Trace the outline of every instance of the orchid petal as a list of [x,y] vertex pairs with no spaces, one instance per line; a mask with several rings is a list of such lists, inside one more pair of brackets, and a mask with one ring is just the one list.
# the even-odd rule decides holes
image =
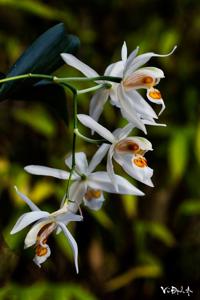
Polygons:
[[135,58],[136,57],[139,50],[139,47],[136,47],[136,49],[134,49],[128,57],[126,63],[124,67],[124,71],[123,74],[126,75],[124,74],[126,70],[130,68],[130,66],[132,63],[132,62]]
[[100,135],[107,140],[112,143],[116,140],[115,139],[112,133],[107,129],[101,125],[97,123],[97,122],[87,115],[82,114],[78,114],[77,116],[80,122],[85,126],[96,132]]
[[72,202],[69,203],[68,208],[69,206],[69,211],[74,212],[76,212],[78,209],[83,199],[85,192],[86,194],[87,187],[87,183],[83,181],[78,181],[71,184],[69,191],[69,198]]
[[117,107],[120,108],[120,104],[119,102],[117,88],[118,90],[119,83],[114,83],[113,82],[112,87],[110,90],[110,95],[109,93],[110,98],[110,102],[112,105]]
[[126,138],[130,133],[133,129],[134,127],[132,123],[128,123],[127,125],[122,128],[119,128],[114,131],[113,134],[117,140],[120,140]]
[[156,123],[153,119],[149,120],[150,119],[146,120],[148,119],[143,119],[143,122],[145,125],[158,126],[166,127],[168,125],[160,123]]
[[33,203],[27,196],[20,192],[16,186],[14,187],[17,193],[21,198],[21,199],[25,201],[28,206],[29,206],[32,211],[41,211],[38,206]]
[[125,41],[124,41],[121,51],[121,57],[123,62],[126,62],[127,58],[127,46]]
[[137,115],[137,112],[133,110],[133,108],[127,100],[127,96],[126,93],[123,88],[122,85],[119,85],[118,90],[119,101],[121,106],[121,110],[122,116],[126,119],[136,127],[142,130],[146,134],[147,134],[146,129],[143,123]]
[[29,212],[22,215],[18,220],[11,231],[11,234],[14,234],[20,231],[32,223],[40,219],[45,218],[49,216],[49,214],[48,212],[40,211],[31,211],[33,212]]
[[[99,171],[92,174],[91,173],[90,179],[88,183],[88,186],[94,189],[98,189],[106,192],[113,193],[117,193],[115,188],[110,178],[106,172]],[[118,193],[121,194],[132,195],[136,195],[141,196],[145,194],[142,192],[130,183],[129,181],[122,177],[118,175],[115,175],[115,180],[118,186]]]
[[37,237],[40,230],[46,225],[53,222],[52,219],[49,218],[43,221],[39,221],[34,225],[33,226],[29,231],[26,236],[24,243],[25,244],[25,248],[31,247],[33,245],[37,242]]
[[107,67],[104,73],[104,76],[110,76],[121,77],[123,76],[124,62],[122,61],[118,61],[118,62],[111,64]]
[[89,114],[94,120],[98,121],[101,114],[102,114],[104,105],[108,99],[109,95],[109,90],[107,89],[103,89],[105,90],[100,90],[95,93],[92,98],[90,102],[90,105]]
[[118,192],[118,188],[115,175],[114,170],[112,159],[112,158],[114,154],[114,145],[112,145],[109,150],[107,158],[107,168],[108,176],[110,177],[111,181],[113,184],[115,188],[116,192]]
[[64,180],[69,178],[69,175],[70,173],[66,171],[54,168],[47,167],[38,165],[29,165],[24,168],[27,172],[31,174],[38,175],[49,176],[57,178],[62,179]]
[[74,261],[76,269],[77,274],[79,272],[78,265],[78,248],[77,244],[75,240],[68,229],[67,228],[62,222],[59,222],[58,224],[61,228],[63,232],[67,238],[70,244],[74,254]]
[[97,77],[100,75],[90,67],[78,59],[73,55],[68,53],[62,53],[61,56],[64,61],[69,65],[75,68],[85,75],[87,77]]
[[[79,152],[75,153],[75,167],[78,172],[78,173],[82,174],[86,174],[87,173],[88,165],[87,159],[85,153],[83,152]],[[72,155],[70,154],[65,160],[65,164],[70,168],[72,167]]]
[[158,118],[156,114],[152,108],[143,98],[137,91],[132,89],[133,90],[126,91],[124,94],[125,101],[127,102],[130,107],[131,110],[134,111],[138,112],[141,116],[141,117],[152,118]]
[[92,158],[89,164],[88,169],[88,174],[90,174],[100,163],[106,154],[108,150],[110,147],[110,145],[105,143],[101,145]]
[[56,219],[57,222],[63,222],[66,226],[69,222],[76,221],[82,221],[83,219],[84,218],[80,215],[79,215],[69,212],[65,213],[63,213],[57,216]]
[[178,46],[175,46],[170,53],[162,55],[151,52],[143,54],[142,54],[131,60],[130,61],[128,65],[128,59],[124,71],[124,77],[128,76],[141,66],[148,62],[152,57],[166,57],[170,55],[174,52],[177,47]]

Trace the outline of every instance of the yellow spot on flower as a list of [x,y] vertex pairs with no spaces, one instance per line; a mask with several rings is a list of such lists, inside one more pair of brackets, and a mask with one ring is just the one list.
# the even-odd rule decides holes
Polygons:
[[149,97],[155,100],[159,100],[163,98],[162,97],[160,91],[156,89],[154,89],[149,92]]
[[86,201],[87,200],[89,201],[93,199],[98,199],[101,195],[102,191],[101,193],[101,190],[90,189],[89,188],[85,194]]
[[136,166],[140,168],[144,168],[148,166],[147,163],[147,161],[144,157],[140,156],[141,157],[133,158],[132,161]]

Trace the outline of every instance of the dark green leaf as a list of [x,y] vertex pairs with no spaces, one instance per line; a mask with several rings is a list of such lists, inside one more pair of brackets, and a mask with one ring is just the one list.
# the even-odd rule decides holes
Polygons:
[[[10,77],[30,73],[35,73],[50,74],[57,69],[64,63],[59,54],[63,52],[73,53],[76,51],[79,45],[79,39],[75,36],[67,34],[64,27],[63,23],[59,23],[44,33],[40,36],[35,41],[21,56],[13,66],[8,73],[6,77]],[[38,79],[30,80],[31,79],[26,80],[14,81],[3,84],[0,90],[0,100],[4,100],[10,98],[15,98],[15,94],[21,92],[22,89],[27,88],[39,81]]]

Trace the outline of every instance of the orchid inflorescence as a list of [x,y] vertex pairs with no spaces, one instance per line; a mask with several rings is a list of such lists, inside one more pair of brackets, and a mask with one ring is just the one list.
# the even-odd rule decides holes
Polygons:
[[[10,234],[14,234],[34,223],[25,238],[25,248],[35,245],[35,254],[34,261],[39,267],[50,256],[51,252],[47,241],[50,234],[55,230],[58,235],[62,230],[70,244],[73,251],[76,270],[78,273],[78,250],[77,243],[66,226],[72,221],[82,221],[83,217],[80,207],[84,205],[93,210],[99,210],[105,201],[103,192],[141,196],[145,194],[123,177],[114,173],[113,160],[117,162],[128,175],[146,185],[153,187],[152,179],[153,171],[148,165],[145,153],[153,150],[150,141],[143,137],[135,136],[130,136],[133,129],[137,128],[147,134],[146,125],[165,126],[165,124],[156,123],[157,115],[150,105],[149,101],[162,106],[158,116],[166,108],[159,90],[155,87],[164,76],[162,69],[151,67],[141,67],[153,57],[165,57],[171,55],[176,47],[169,54],[161,55],[151,52],[138,55],[138,46],[128,57],[126,43],[124,42],[121,52],[121,60],[109,65],[102,76],[71,54],[65,53],[61,54],[62,59],[69,65],[77,69],[87,77],[65,78],[49,76],[49,80],[65,86],[73,93],[73,142],[71,154],[64,160],[69,171],[36,165],[30,165],[25,167],[26,172],[36,175],[50,176],[67,181],[67,188],[59,209],[51,213],[41,210],[26,196],[15,187],[17,193],[30,208],[31,212],[21,215]],[[104,104],[108,101],[118,108],[127,123],[123,128],[117,128],[112,132],[99,123],[99,119],[103,111]],[[76,152],[76,140],[77,136],[88,142],[97,143],[98,149],[88,164],[85,152]],[[79,94],[87,93],[95,90],[90,102],[89,115],[77,113],[77,98]],[[90,81],[96,83],[94,87],[82,90],[78,90],[70,83],[75,80]],[[91,135],[95,132],[103,139],[97,140],[82,135],[78,128],[78,121],[91,130]],[[107,154],[107,161],[106,171],[94,171],[98,166]],[[139,93],[139,89],[146,89],[147,100]]]

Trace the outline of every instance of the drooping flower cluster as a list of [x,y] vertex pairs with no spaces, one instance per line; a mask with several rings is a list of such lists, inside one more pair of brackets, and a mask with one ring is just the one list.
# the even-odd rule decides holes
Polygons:
[[[43,166],[33,165],[26,166],[25,169],[29,173],[37,175],[50,176],[68,181],[68,193],[63,199],[61,206],[57,211],[50,213],[40,210],[31,200],[16,189],[17,193],[28,205],[33,210],[21,216],[15,225],[11,232],[13,234],[34,223],[27,235],[25,239],[25,248],[35,245],[35,254],[34,261],[39,267],[49,257],[51,252],[47,240],[50,234],[55,230],[57,234],[63,231],[69,242],[73,251],[76,270],[78,273],[78,248],[76,242],[67,228],[68,223],[72,221],[81,221],[83,218],[82,214],[77,214],[82,204],[93,210],[99,210],[105,200],[104,196],[104,192],[143,196],[143,192],[130,183],[127,179],[114,173],[113,160],[115,160],[129,176],[149,186],[153,186],[151,178],[153,174],[153,170],[149,167],[145,156],[145,152],[153,150],[151,144],[146,138],[137,136],[129,136],[135,127],[147,134],[146,125],[166,126],[163,124],[159,124],[154,121],[159,117],[148,103],[148,101],[161,105],[161,109],[159,115],[164,111],[165,105],[159,90],[155,87],[164,76],[163,70],[153,67],[141,67],[153,57],[163,57],[172,54],[175,48],[168,54],[164,55],[160,55],[153,53],[147,53],[137,56],[139,48],[137,48],[128,56],[125,42],[122,47],[121,56],[121,60],[110,65],[106,68],[103,78],[95,71],[72,55],[67,53],[61,54],[62,58],[68,65],[72,66],[80,71],[87,77],[92,79],[94,76],[94,81],[97,85],[102,84],[101,89],[97,90],[91,99],[89,111],[89,115],[79,114],[73,117],[77,119],[93,133],[98,133],[104,140],[88,164],[85,153],[75,151],[66,158],[65,162],[70,171],[62,170]],[[120,109],[122,117],[127,120],[127,125],[112,132],[98,123],[100,117],[103,111],[104,105],[107,100]],[[94,171],[98,166],[107,154],[107,162],[106,171]],[[146,89],[147,100],[139,93],[139,89]],[[112,81],[112,77],[120,79],[119,81]]]

